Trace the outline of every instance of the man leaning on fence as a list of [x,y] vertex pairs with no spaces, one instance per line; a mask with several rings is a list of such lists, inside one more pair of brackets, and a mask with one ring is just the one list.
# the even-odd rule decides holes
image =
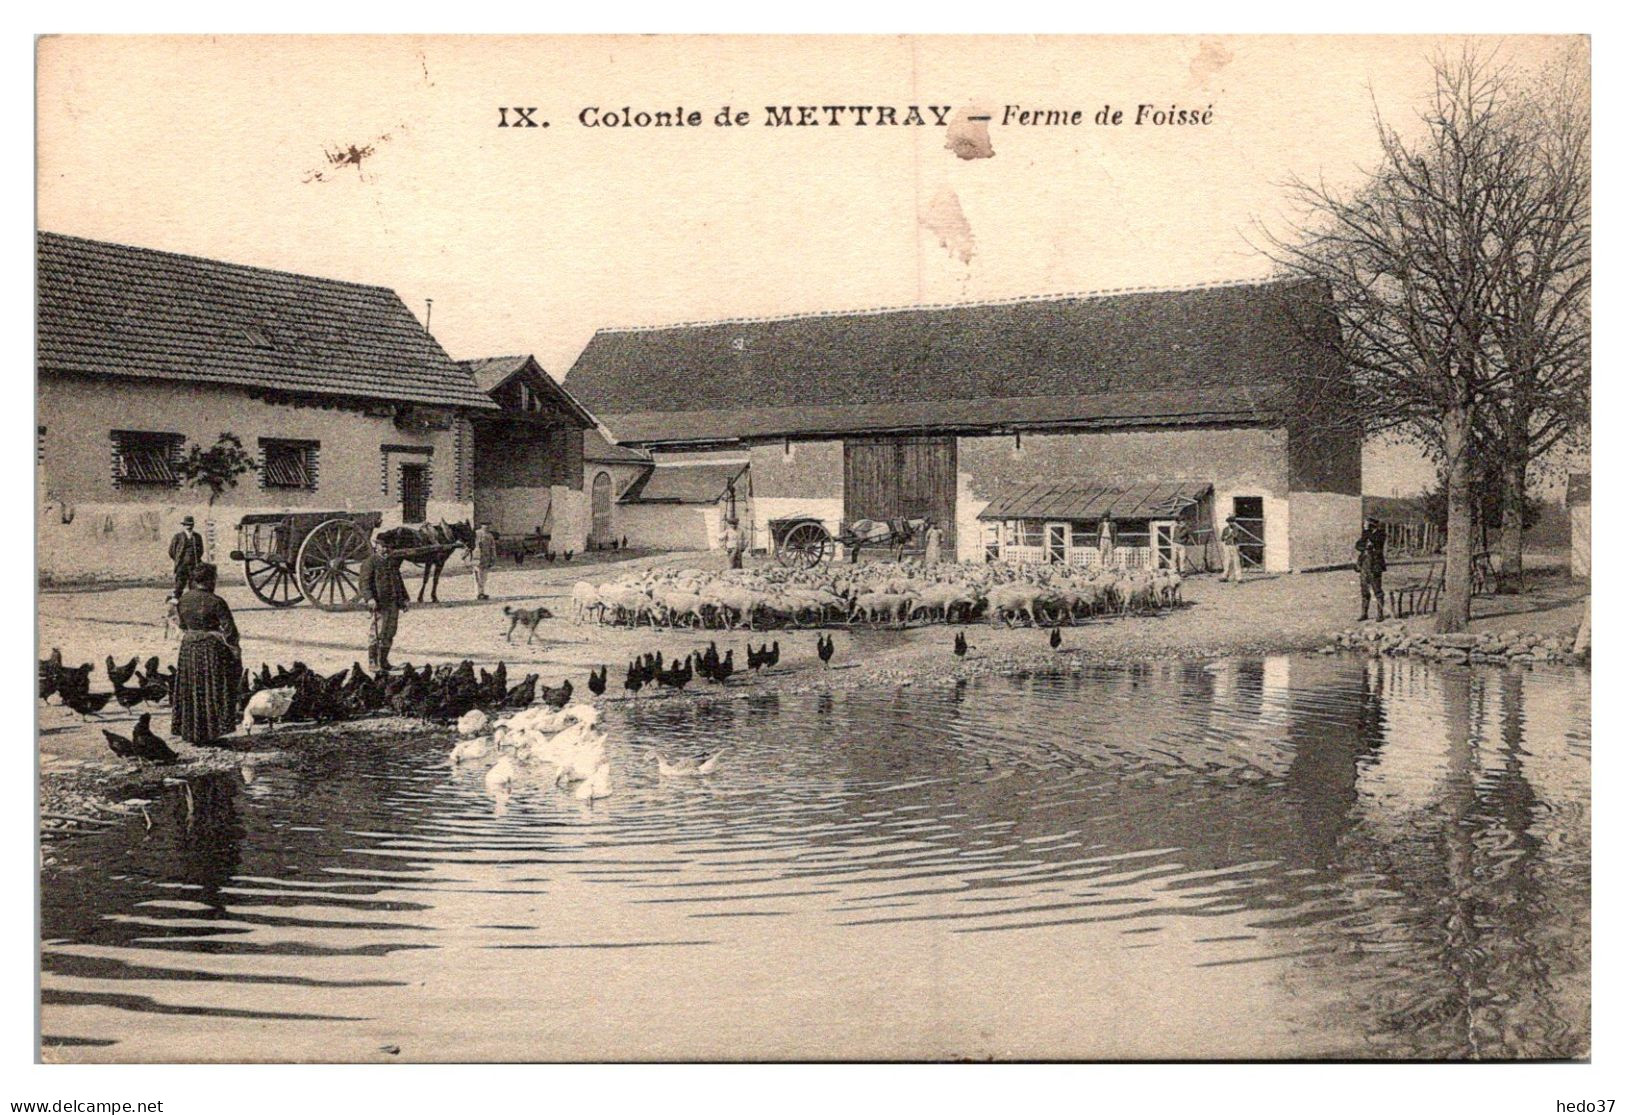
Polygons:
[[1361,621],[1369,619],[1369,602],[1375,598],[1378,622],[1385,620],[1382,578],[1386,568],[1385,553],[1386,531],[1376,519],[1368,519],[1364,530],[1356,543],[1357,559],[1355,564],[1359,574],[1361,598]]
[[407,591],[400,571],[401,559],[390,556],[385,546],[375,540],[372,552],[362,564],[359,573],[361,599],[367,601],[372,614],[368,652],[370,669],[390,671],[389,655],[398,626],[399,613],[407,609]]

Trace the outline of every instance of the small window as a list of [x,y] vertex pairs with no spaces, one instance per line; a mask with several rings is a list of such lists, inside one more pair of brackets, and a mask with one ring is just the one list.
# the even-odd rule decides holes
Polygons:
[[112,431],[114,482],[119,486],[177,487],[178,481],[175,466],[177,454],[184,438],[174,434],[131,431]]
[[271,439],[260,439],[260,446],[262,453],[262,486],[267,489],[291,489],[314,490],[316,486],[316,457],[319,443],[314,441]]
[[37,466],[42,466],[44,462],[45,446],[45,440],[47,431],[47,427],[42,425],[37,427],[36,448],[36,462]]

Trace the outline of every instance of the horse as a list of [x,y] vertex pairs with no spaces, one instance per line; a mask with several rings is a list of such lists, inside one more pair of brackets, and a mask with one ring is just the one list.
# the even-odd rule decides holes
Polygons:
[[438,583],[444,567],[454,552],[461,547],[471,551],[475,543],[475,533],[471,523],[467,521],[451,523],[442,520],[437,524],[404,525],[378,532],[374,540],[381,542],[390,550],[438,547],[430,553],[403,556],[402,560],[422,565],[423,571],[417,599],[420,604],[423,600],[425,589],[429,590],[431,601],[438,604]]

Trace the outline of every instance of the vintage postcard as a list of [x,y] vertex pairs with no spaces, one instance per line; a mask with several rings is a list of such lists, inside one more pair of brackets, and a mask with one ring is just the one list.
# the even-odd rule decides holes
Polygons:
[[1210,37],[44,37],[37,42],[36,439],[39,1049],[42,1062],[1587,1060],[1591,1055],[1590,397],[1591,45],[1585,37]]

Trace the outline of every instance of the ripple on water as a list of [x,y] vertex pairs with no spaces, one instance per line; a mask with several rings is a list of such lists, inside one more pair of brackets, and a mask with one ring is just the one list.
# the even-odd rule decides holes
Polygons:
[[[711,1010],[706,1026],[772,1034],[786,1055],[838,1054],[843,1047],[795,1044],[863,1010],[881,1027],[853,1049],[870,1055],[971,1052],[999,1032],[998,1050],[1024,1056],[1580,1056],[1589,1048],[1589,679],[1571,672],[1469,672],[1402,660],[1363,662],[1316,656],[1136,666],[873,691],[647,702],[606,712],[616,795],[585,806],[531,775],[494,799],[479,764],[451,767],[443,740],[380,740],[259,772],[251,786],[229,773],[194,780],[194,814],[171,792],[149,809],[153,822],[61,840],[43,890],[45,1040],[58,1057],[187,1056],[200,1017],[225,1056],[277,1057],[257,1044],[270,1023],[293,1050],[364,1050],[383,1019],[411,1018],[424,1057],[564,1055],[619,1034],[619,1052],[706,1048],[683,1012]],[[1110,1033],[1122,1014],[1177,1001],[1192,1033],[1148,1032],[1139,1045],[1081,1046],[1077,1034]],[[702,756],[729,748],[712,777],[662,780],[651,754]],[[525,1044],[513,1025],[539,996],[554,1019]],[[1191,1005],[1224,1001],[1222,1027]],[[951,987],[953,1011],[930,1005]],[[712,1001],[696,1008],[687,981]]]

